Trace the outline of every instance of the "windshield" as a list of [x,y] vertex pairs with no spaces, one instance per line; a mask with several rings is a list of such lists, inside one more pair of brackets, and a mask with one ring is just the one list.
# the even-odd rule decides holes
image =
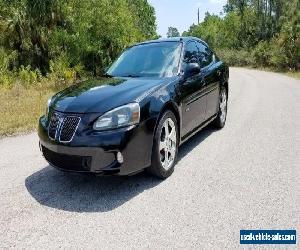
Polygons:
[[107,73],[112,76],[121,77],[171,77],[177,74],[178,70],[181,52],[182,44],[179,42],[160,42],[158,43],[153,43],[145,44],[134,46],[123,52],[119,58],[116,61],[110,68]]

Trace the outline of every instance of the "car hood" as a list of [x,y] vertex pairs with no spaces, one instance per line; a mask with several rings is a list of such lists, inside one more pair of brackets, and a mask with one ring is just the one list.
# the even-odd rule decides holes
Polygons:
[[166,79],[158,78],[97,78],[99,79],[88,80],[72,86],[58,93],[52,98],[50,108],[60,112],[77,113],[103,113],[122,105],[142,99],[153,89],[155,89],[161,85],[166,83]]

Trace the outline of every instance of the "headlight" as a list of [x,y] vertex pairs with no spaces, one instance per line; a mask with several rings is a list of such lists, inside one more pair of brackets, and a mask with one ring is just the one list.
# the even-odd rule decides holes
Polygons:
[[133,125],[138,124],[140,120],[140,107],[138,103],[132,103],[117,108],[106,113],[97,119],[97,120],[94,124],[93,128],[96,130],[101,131],[114,129]]
[[49,114],[49,110],[52,99],[51,97],[49,100],[48,98],[47,104],[45,116],[47,118]]

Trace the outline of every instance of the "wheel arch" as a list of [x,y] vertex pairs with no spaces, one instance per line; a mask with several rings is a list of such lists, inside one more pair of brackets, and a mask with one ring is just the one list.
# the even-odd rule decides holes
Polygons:
[[225,68],[222,75],[220,80],[221,86],[224,86],[227,92],[227,97],[228,99],[229,91],[229,69],[227,65],[225,65]]
[[228,81],[227,81],[223,83],[224,88],[225,87],[227,94],[227,99],[228,97],[229,90]]
[[181,119],[180,112],[178,106],[174,102],[170,101],[167,101],[162,107],[159,114],[157,121],[156,120],[155,131],[156,131],[159,121],[163,114],[168,110],[170,110],[175,116],[177,121],[178,133],[178,139],[181,140]]
[[[176,119],[177,126],[178,132],[178,146],[180,143],[181,138],[180,136],[180,132],[181,128],[180,124],[181,124],[180,110],[178,106],[173,101],[169,100],[162,105],[157,116],[155,126],[153,140],[153,142],[155,142],[156,135],[159,124],[163,116],[166,111],[171,111],[174,115]],[[155,162],[155,144],[153,143],[152,147],[151,158],[151,166],[148,168],[147,169],[148,172],[157,176],[164,179],[170,175],[174,170],[174,164],[173,167],[168,171],[171,171],[168,175],[161,177],[161,174],[157,175],[157,170],[153,169],[153,162]],[[176,151],[176,153],[178,149],[177,147]]]

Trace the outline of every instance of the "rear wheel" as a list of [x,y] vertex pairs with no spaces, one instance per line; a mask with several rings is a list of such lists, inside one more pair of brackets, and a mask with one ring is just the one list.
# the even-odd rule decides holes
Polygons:
[[227,116],[227,105],[228,101],[227,92],[226,88],[222,86],[220,90],[219,99],[219,109],[218,114],[216,118],[213,123],[213,124],[215,127],[220,129],[224,127],[226,122]]
[[162,116],[158,124],[157,128],[155,132],[153,149],[152,156],[152,162],[151,166],[147,169],[149,173],[157,177],[164,179],[168,177],[172,174],[174,170],[174,166],[176,162],[178,150],[178,130],[177,121],[175,115],[170,111],[166,111]]

